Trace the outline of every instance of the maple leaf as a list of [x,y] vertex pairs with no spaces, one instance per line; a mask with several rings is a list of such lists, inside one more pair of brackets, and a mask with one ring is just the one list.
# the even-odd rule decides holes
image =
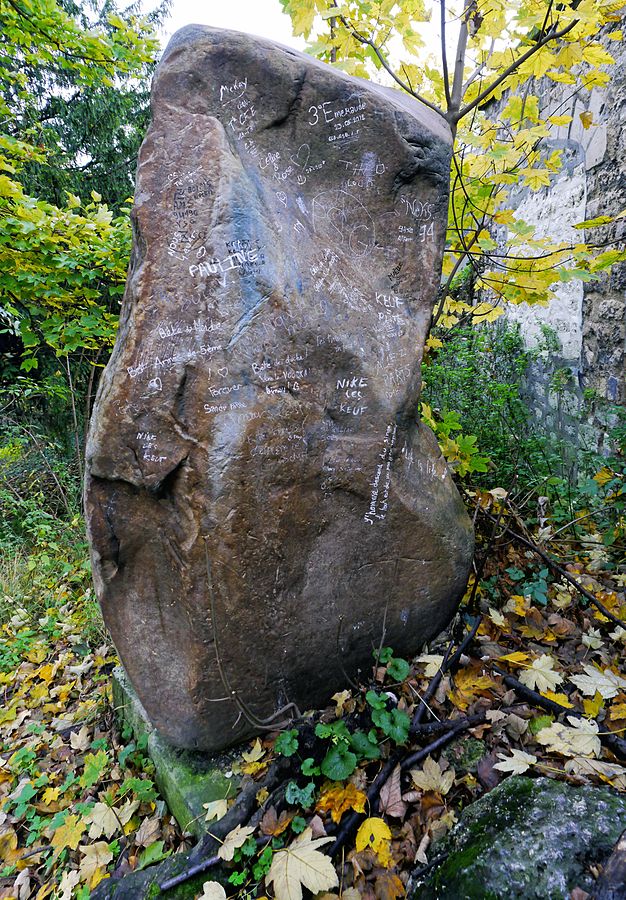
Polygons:
[[450,791],[455,779],[455,773],[454,769],[449,769],[445,772],[440,763],[428,756],[425,761],[421,770],[415,769],[410,770],[411,777],[415,785],[423,791],[434,791],[444,796]]
[[475,699],[475,695],[491,688],[495,687],[495,683],[489,675],[480,674],[480,670],[475,668],[468,667],[459,671],[455,677],[455,688],[447,694],[456,707],[462,710],[468,709],[469,704]]
[[73,870],[64,872],[58,888],[58,900],[71,900],[74,894],[74,891],[80,881],[80,875],[78,871]]
[[294,813],[283,810],[278,817],[275,807],[270,806],[261,820],[260,825],[260,829],[263,834],[270,836],[277,836],[283,833],[287,828],[294,818]]
[[18,844],[18,836],[14,829],[12,828],[0,835],[0,859],[5,865],[14,866],[21,857],[21,851],[17,850]]
[[565,763],[565,771],[571,774],[596,776],[620,790],[626,790],[626,768],[613,763],[610,763],[586,757],[575,757]]
[[107,838],[111,838],[114,833],[121,827],[121,821],[111,807],[106,804],[98,801],[89,812],[84,817],[85,822],[90,825],[89,832],[89,836],[93,841],[104,834]]
[[213,820],[218,821],[224,817],[228,809],[228,803],[226,799],[219,799],[203,804],[203,808],[206,810],[205,821],[208,822]]
[[513,774],[521,774],[526,771],[532,765],[537,762],[537,757],[520,750],[512,749],[511,756],[506,756],[502,753],[497,753],[501,762],[494,764],[493,768],[505,772],[509,772]]
[[203,893],[199,896],[198,900],[226,900],[226,893],[224,888],[220,883],[213,881],[208,881],[203,884]]
[[374,885],[375,895],[378,900],[397,900],[406,896],[406,887],[396,873],[388,871],[380,871],[376,876]]
[[273,885],[276,900],[301,900],[303,886],[315,894],[336,887],[339,883],[337,873],[330,858],[319,851],[319,847],[333,841],[332,837],[312,839],[312,831],[307,827],[300,836],[288,847],[275,853],[266,880],[267,885]]
[[68,848],[73,850],[77,849],[81,838],[86,828],[86,822],[79,815],[68,815],[61,826],[56,829],[53,835],[50,843],[55,850],[55,856],[59,854],[63,849]]
[[554,691],[558,684],[563,681],[563,677],[558,672],[554,671],[554,660],[551,656],[544,654],[533,661],[530,667],[520,674],[519,681],[533,690],[546,691]]
[[265,755],[265,751],[262,747],[260,740],[257,738],[251,750],[242,752],[242,757],[246,762],[251,763],[257,762]]
[[540,730],[535,737],[536,741],[547,747],[549,752],[555,752],[565,756],[587,756],[598,755],[601,751],[601,745],[598,735],[598,724],[585,719],[568,716],[571,727],[556,722],[547,727]]
[[144,819],[141,824],[134,837],[134,841],[137,846],[146,848],[158,840],[161,828],[159,814],[152,817]]
[[88,883],[90,889],[94,889],[99,882],[105,875],[106,866],[113,859],[113,855],[107,843],[103,841],[99,841],[88,845],[80,845],[79,848],[84,857],[80,863],[79,870],[81,879]]
[[73,732],[70,736],[70,744],[73,750],[83,751],[88,749],[91,743],[89,730],[85,724],[78,732]]
[[401,775],[400,765],[397,765],[391,775],[383,785],[380,791],[379,797],[380,803],[380,811],[391,817],[403,819],[408,807],[402,798]]
[[232,860],[234,855],[234,851],[243,845],[249,836],[253,834],[255,828],[250,826],[245,826],[237,825],[235,829],[228,833],[225,838],[217,853],[220,858],[226,861]]
[[338,824],[344,812],[351,809],[361,813],[365,812],[365,805],[367,801],[367,796],[350,782],[343,786],[339,784],[333,785],[328,781],[322,789],[320,797],[316,805],[316,810],[320,812],[330,812],[332,820]]
[[443,655],[429,654],[420,656],[417,660],[418,663],[423,662],[427,663],[426,668],[424,673],[427,677],[432,678],[438,673],[444,658]]
[[614,697],[619,693],[620,689],[626,687],[626,680],[617,675],[608,668],[602,671],[586,663],[583,667],[585,674],[576,676],[570,676],[570,681],[578,687],[581,692],[588,696],[594,696],[597,692],[605,699],[609,699]]

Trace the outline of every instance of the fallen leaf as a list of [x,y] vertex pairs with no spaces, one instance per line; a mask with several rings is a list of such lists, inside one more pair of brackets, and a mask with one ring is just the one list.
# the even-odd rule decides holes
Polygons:
[[414,769],[410,770],[410,774],[414,784],[423,791],[434,791],[444,796],[448,793],[454,782],[455,778],[455,773],[454,769],[449,769],[445,771],[439,763],[429,756],[425,759],[422,770]]
[[350,808],[363,814],[367,800],[366,794],[359,790],[350,782],[344,785],[326,782],[322,789],[321,795],[316,805],[317,812],[330,812],[333,821],[338,823],[345,812]]
[[158,814],[152,817],[143,819],[141,824],[134,837],[134,843],[140,847],[147,847],[159,839],[161,830],[161,820]]
[[224,888],[220,883],[213,881],[208,881],[203,884],[203,893],[199,896],[198,900],[226,900],[226,893]]
[[420,663],[427,663],[424,673],[426,677],[431,678],[435,676],[439,671],[444,658],[442,655],[429,654],[418,657],[417,662]]
[[490,689],[496,687],[495,683],[491,677],[485,674],[481,674],[481,668],[468,667],[460,670],[455,676],[454,681],[454,690],[450,691],[448,695],[452,702],[458,709],[465,710],[475,698],[477,694],[481,694]]
[[337,718],[341,718],[344,712],[344,708],[346,705],[352,698],[351,692],[345,689],[344,691],[333,694],[331,698],[336,704],[335,714]]
[[55,850],[55,856],[59,854],[63,849],[68,848],[73,850],[77,849],[81,838],[86,828],[86,823],[80,816],[74,815],[68,815],[62,825],[55,830],[50,843]]
[[547,747],[549,752],[555,752],[565,756],[587,756],[598,755],[601,751],[601,743],[597,735],[598,731],[597,723],[584,719],[568,716],[571,727],[555,722],[549,726],[540,730],[534,738],[537,742]]
[[585,674],[576,676],[570,676],[570,681],[584,694],[588,696],[594,696],[597,692],[605,699],[610,699],[616,696],[622,688],[626,688],[626,680],[622,678],[608,668],[603,671],[597,669],[593,666],[586,664],[583,667]]
[[495,764],[494,768],[503,772],[509,772],[515,774],[521,774],[526,771],[532,765],[537,762],[537,757],[533,755],[517,749],[511,749],[511,755],[507,757],[504,753],[497,753],[501,761]]
[[272,805],[266,812],[260,822],[260,829],[263,834],[274,837],[278,836],[286,830],[296,814],[283,809],[279,817],[275,809]]
[[237,825],[235,829],[228,833],[217,852],[218,856],[225,861],[229,861],[233,859],[234,851],[243,845],[249,836],[253,834],[255,829],[254,827]]
[[525,734],[528,729],[528,721],[515,714],[511,713],[506,718],[504,725],[507,735],[513,740],[518,741],[523,734]]
[[311,829],[307,828],[288,848],[275,852],[266,881],[267,886],[273,885],[276,900],[301,900],[303,886],[315,894],[338,886],[338,876],[331,859],[319,851],[319,847],[333,841],[332,837],[312,839]]
[[257,762],[265,755],[265,751],[262,747],[260,739],[257,738],[251,750],[242,752],[242,757],[246,762],[251,763]]
[[406,889],[403,883],[395,873],[390,871],[381,871],[376,877],[374,884],[375,893],[377,900],[394,900],[406,896]]
[[596,776],[620,790],[626,790],[626,768],[613,763],[610,763],[586,757],[575,757],[566,762],[565,766],[565,770],[571,774]]
[[87,883],[92,890],[104,874],[107,864],[113,860],[113,855],[107,843],[103,841],[99,841],[88,845],[80,845],[79,848],[84,857],[80,862],[79,869],[81,879]]
[[90,825],[89,832],[89,836],[92,840],[96,840],[104,834],[107,838],[111,838],[114,833],[121,828],[123,824],[113,809],[106,804],[98,801],[84,817],[84,822]]
[[389,867],[394,863],[390,853],[391,831],[385,821],[378,817],[372,817],[365,820],[361,825],[358,830],[355,841],[355,847],[358,853],[370,847],[377,855],[380,863],[385,867]]
[[73,750],[84,751],[88,749],[91,744],[90,734],[88,726],[84,725],[78,732],[73,732],[70,736],[70,744]]
[[71,900],[75,889],[80,881],[80,875],[78,871],[74,870],[68,871],[66,870],[63,874],[61,881],[58,888],[59,893],[58,900]]
[[226,799],[219,799],[203,804],[203,808],[207,811],[205,817],[206,822],[214,821],[219,821],[225,816],[228,809],[228,803]]
[[[399,763],[380,790],[379,797],[380,812],[394,818],[403,819],[406,813],[407,807],[406,803],[402,800],[401,777],[401,771]],[[363,795],[363,808],[358,811],[363,812],[365,807],[366,795]]]
[[551,656],[544,654],[533,661],[530,667],[520,674],[519,679],[521,683],[534,690],[543,691],[554,691],[557,685],[563,681],[563,677],[558,672],[554,671],[554,666],[555,660]]

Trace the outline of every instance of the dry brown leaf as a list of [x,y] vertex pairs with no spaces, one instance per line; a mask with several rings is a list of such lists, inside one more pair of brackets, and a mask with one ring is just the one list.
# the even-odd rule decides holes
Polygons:
[[391,775],[383,785],[380,791],[379,800],[380,812],[394,818],[404,819],[407,807],[402,798],[401,777],[401,772],[400,765],[397,765]]

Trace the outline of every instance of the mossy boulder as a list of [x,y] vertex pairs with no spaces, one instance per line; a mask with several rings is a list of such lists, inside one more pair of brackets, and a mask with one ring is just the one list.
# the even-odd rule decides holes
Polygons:
[[439,846],[432,849],[441,858],[436,867],[423,878],[414,875],[407,895],[414,900],[560,900],[568,900],[574,887],[591,892],[594,882],[589,866],[604,863],[626,825],[626,797],[608,788],[587,786],[575,787],[549,779],[512,776],[466,809],[455,827]]

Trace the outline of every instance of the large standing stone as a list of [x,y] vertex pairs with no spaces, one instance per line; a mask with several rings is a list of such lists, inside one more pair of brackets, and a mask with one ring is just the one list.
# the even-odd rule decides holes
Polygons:
[[173,36],[155,77],[152,100],[153,121],[140,154],[134,221],[134,246],[118,341],[100,386],[87,449],[86,504],[97,592],[116,646],[146,710],[164,737],[185,748],[221,749],[256,730],[239,709],[243,701],[256,716],[266,717],[289,701],[307,709],[323,700],[343,683],[342,671],[368,667],[385,627],[385,642],[402,654],[415,650],[448,623],[465,585],[472,551],[472,530],[431,431],[416,423],[421,354],[437,287],[446,222],[451,137],[443,120],[406,96],[347,76],[289,49],[241,34],[191,26]]

